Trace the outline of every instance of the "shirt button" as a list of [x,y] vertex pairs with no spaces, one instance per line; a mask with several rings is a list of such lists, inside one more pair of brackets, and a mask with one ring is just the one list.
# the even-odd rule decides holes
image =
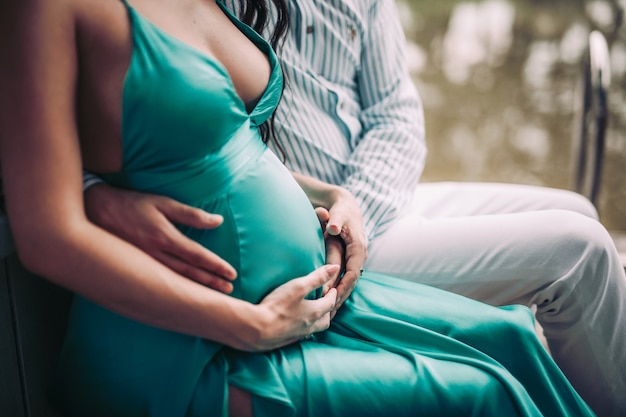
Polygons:
[[313,33],[314,29],[312,25],[308,25],[306,29],[306,33],[309,34]]

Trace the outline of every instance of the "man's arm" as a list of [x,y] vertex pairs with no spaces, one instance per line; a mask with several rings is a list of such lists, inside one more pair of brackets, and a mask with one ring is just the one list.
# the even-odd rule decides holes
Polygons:
[[392,0],[381,0],[374,3],[369,13],[369,26],[363,36],[362,45],[361,68],[357,80],[363,109],[360,118],[363,128],[363,132],[346,166],[346,180],[342,185],[353,193],[362,210],[367,234],[369,239],[383,232],[388,224],[396,218],[410,200],[423,169],[427,152],[426,148],[422,107],[418,94],[408,72],[405,55],[405,39],[395,4]]
[[97,225],[136,246],[177,273],[224,293],[230,293],[233,288],[231,282],[237,275],[233,267],[215,254],[182,234],[174,225],[190,226],[199,229],[208,229],[219,227],[223,220],[221,216],[208,213],[200,209],[188,206],[165,197],[118,189],[107,185],[91,174],[83,173],[85,208],[88,218]]

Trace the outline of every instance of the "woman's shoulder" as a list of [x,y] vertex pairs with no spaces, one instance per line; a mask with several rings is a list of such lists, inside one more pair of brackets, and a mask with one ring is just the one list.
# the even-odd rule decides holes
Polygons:
[[[127,51],[130,37],[128,14],[125,4],[120,0],[22,0],[18,1],[0,1],[0,57],[0,61],[14,61],[13,70],[19,71],[20,67],[28,66],[32,68],[43,65],[58,62],[65,67],[69,66],[68,57],[72,62],[90,55],[105,56],[99,60]],[[0,72],[3,78],[10,78],[12,72],[8,69],[9,73]]]
[[122,0],[64,0],[73,3],[78,35],[89,38],[92,42],[99,39],[103,41],[114,40],[120,41],[124,43],[128,41],[128,18],[127,9]]
[[56,38],[72,38],[83,35],[100,35],[104,33],[114,34],[118,28],[123,30],[127,24],[126,9],[123,2],[119,0],[22,0],[18,1],[0,1],[0,25],[7,36],[2,36],[8,48],[22,47],[21,42],[34,43],[39,42],[43,39]]

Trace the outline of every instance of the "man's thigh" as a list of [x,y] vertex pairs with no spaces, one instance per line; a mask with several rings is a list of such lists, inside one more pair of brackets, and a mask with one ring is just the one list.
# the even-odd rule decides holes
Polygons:
[[[587,252],[586,246],[588,241],[601,239],[610,241],[603,228],[593,219],[581,214],[563,210],[543,210],[517,213],[480,215],[428,219],[418,215],[405,216],[399,220],[386,232],[371,243],[366,269],[438,287],[495,305],[518,303],[528,305],[539,303],[538,297],[551,297],[551,293],[558,290],[557,281],[567,275]],[[568,277],[568,285],[576,285],[571,281],[583,278],[577,275]]]
[[559,209],[577,212],[594,219],[598,218],[597,211],[588,199],[577,193],[567,190],[528,185],[493,183],[449,182],[420,183],[416,188],[412,206],[409,211],[409,215],[420,215],[430,219],[479,215],[516,213],[539,210]]

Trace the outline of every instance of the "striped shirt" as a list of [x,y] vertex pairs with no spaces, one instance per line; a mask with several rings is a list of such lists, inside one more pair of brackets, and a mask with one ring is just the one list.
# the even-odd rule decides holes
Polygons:
[[291,169],[346,188],[356,197],[363,214],[367,235],[370,239],[383,232],[408,204],[424,167],[426,151],[422,105],[408,71],[405,56],[406,42],[394,0],[291,0],[290,4],[290,32],[281,51],[281,58],[287,84],[276,114],[277,137],[287,156],[286,164]]
[[[289,4],[291,24],[289,33],[280,54],[287,85],[276,113],[276,133],[287,158],[286,163],[289,169],[347,188],[356,198],[361,208],[368,238],[378,236],[402,212],[410,200],[424,166],[426,151],[421,103],[408,72],[405,60],[405,39],[394,0],[290,0]],[[236,0],[225,0],[226,5],[236,11]]]

